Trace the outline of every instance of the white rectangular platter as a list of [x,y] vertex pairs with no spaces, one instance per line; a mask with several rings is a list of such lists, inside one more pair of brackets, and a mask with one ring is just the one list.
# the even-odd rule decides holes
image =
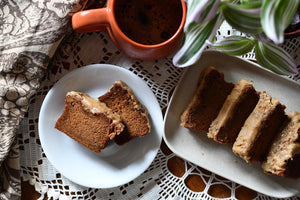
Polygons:
[[285,178],[273,175],[268,175],[264,173],[259,163],[255,162],[251,165],[233,154],[231,145],[223,145],[213,141],[207,137],[205,132],[196,132],[180,126],[180,116],[188,104],[197,87],[197,82],[201,71],[208,66],[212,66],[216,67],[218,71],[223,72],[227,82],[237,83],[242,78],[252,82],[257,91],[265,91],[275,98],[279,99],[282,104],[286,105],[286,113],[292,110],[300,111],[300,84],[287,78],[279,76],[266,70],[251,62],[235,57],[230,56],[214,51],[205,51],[202,55],[198,63],[188,68],[185,72],[174,92],[167,110],[164,121],[164,139],[169,148],[176,154],[186,160],[223,177],[269,196],[281,198],[290,197],[298,193],[300,188],[300,179],[293,179]]

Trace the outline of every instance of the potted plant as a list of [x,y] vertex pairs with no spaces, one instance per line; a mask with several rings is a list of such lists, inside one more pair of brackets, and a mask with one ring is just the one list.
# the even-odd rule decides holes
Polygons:
[[[254,49],[257,62],[262,66],[280,75],[293,75],[298,74],[296,63],[290,55],[280,46],[284,41],[284,34],[285,30],[289,25],[299,6],[300,0],[188,0],[188,7],[187,18],[185,26],[185,39],[182,46],[176,53],[173,58],[174,65],[180,67],[186,67],[194,64],[200,58],[201,54],[208,46],[228,54],[238,56],[248,53]],[[221,41],[214,41],[216,32],[220,26],[224,21],[240,32],[244,33],[244,36],[230,36]]]

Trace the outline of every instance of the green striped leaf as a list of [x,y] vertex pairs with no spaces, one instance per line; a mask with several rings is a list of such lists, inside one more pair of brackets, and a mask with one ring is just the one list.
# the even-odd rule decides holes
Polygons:
[[214,43],[211,45],[212,47],[213,48],[229,55],[236,56],[240,56],[245,54],[251,51],[253,48],[255,44],[255,42],[251,39],[245,37],[239,36],[230,36],[221,41]]
[[261,33],[250,34],[252,38],[253,37],[255,39],[264,43],[268,43],[272,41],[266,36],[267,35],[263,32],[259,32]]
[[202,24],[196,24],[189,29],[185,34],[185,39],[183,45],[175,55],[174,54],[173,60],[173,64],[178,67],[186,67],[191,65],[195,63],[200,57],[203,51],[207,46],[207,41],[211,42],[213,38],[217,30],[217,29],[222,21],[222,17],[218,14],[211,20],[206,23]]
[[194,22],[198,24],[200,23],[204,23],[212,19],[216,14],[218,10],[220,2],[220,0],[190,0],[186,3],[188,3],[187,18],[185,24],[185,30],[189,29],[190,25],[194,23]]
[[261,1],[249,1],[249,2],[242,4],[223,3],[222,8],[225,20],[234,28],[245,33],[257,33],[262,32],[262,28],[260,20],[261,7],[262,3]]
[[250,3],[256,1],[261,1],[259,0],[240,0],[241,4],[245,4]]
[[261,22],[263,29],[267,36],[277,44],[282,43],[283,43],[284,39],[284,31],[292,20],[296,12],[300,2],[300,0],[265,0],[262,5]]
[[270,43],[265,44],[261,42],[257,42],[255,46],[255,53],[257,62],[262,66],[280,75],[293,75],[298,74],[297,66],[295,62],[291,56],[282,48],[274,44]]

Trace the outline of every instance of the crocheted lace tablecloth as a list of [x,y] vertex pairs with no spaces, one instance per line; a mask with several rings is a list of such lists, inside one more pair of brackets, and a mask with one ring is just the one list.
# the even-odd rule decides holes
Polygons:
[[[162,59],[153,61],[143,61],[131,59],[127,57],[116,48],[111,41],[107,33],[90,33],[84,34],[74,33],[66,37],[56,52],[48,69],[47,75],[43,81],[41,89],[31,99],[28,113],[23,120],[18,131],[18,140],[20,151],[20,157],[21,173],[23,180],[29,180],[30,182],[41,195],[41,199],[46,193],[49,198],[60,199],[216,199],[215,194],[216,189],[222,190],[225,199],[239,199],[239,194],[248,192],[249,196],[256,199],[269,199],[271,198],[250,190],[240,185],[218,176],[180,158],[170,151],[163,142],[161,147],[157,155],[152,163],[146,171],[137,178],[124,185],[115,188],[105,189],[96,189],[83,187],[72,182],[59,173],[51,163],[47,160],[40,143],[38,132],[38,120],[40,108],[44,98],[51,87],[63,76],[74,69],[95,63],[107,63],[117,65],[127,69],[146,81],[148,85],[156,96],[163,111],[167,106],[172,92],[179,80],[185,69],[177,68],[172,65],[172,55]],[[295,39],[287,40],[284,46],[295,59],[298,64],[300,63],[300,39]],[[240,34],[224,25],[218,32],[217,39],[222,39],[224,36]],[[188,188],[186,183],[197,179],[203,186],[197,189]],[[254,60],[254,53],[249,53],[243,58]],[[179,166],[180,171],[176,171],[171,168],[171,164]],[[300,77],[295,77],[296,81]]]

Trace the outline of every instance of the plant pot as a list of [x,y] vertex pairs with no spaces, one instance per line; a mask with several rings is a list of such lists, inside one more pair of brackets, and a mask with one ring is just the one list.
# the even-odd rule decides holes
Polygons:
[[294,17],[291,24],[289,25],[285,31],[284,36],[285,34],[285,38],[294,38],[300,36],[300,8],[299,6],[295,16]]

